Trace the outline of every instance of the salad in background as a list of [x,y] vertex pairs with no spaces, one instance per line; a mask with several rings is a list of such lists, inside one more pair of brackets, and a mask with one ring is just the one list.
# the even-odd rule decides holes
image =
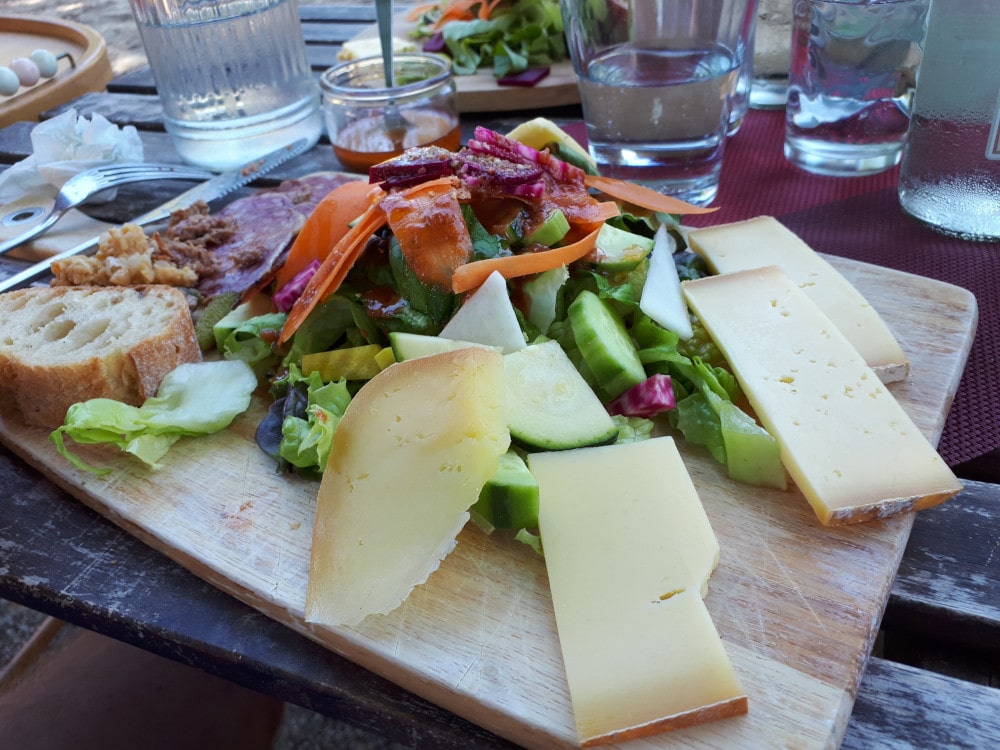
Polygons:
[[408,19],[417,24],[413,34],[415,40],[422,41],[424,51],[446,53],[452,60],[455,75],[470,75],[484,68],[492,69],[494,76],[515,85],[531,85],[537,76],[548,71],[548,66],[568,58],[559,0],[444,0],[417,7],[410,12]]

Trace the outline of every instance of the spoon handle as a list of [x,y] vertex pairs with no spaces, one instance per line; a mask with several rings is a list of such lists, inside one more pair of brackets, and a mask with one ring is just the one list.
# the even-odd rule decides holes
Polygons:
[[387,88],[394,87],[393,52],[392,17],[393,13],[393,0],[376,0],[376,14],[379,33]]

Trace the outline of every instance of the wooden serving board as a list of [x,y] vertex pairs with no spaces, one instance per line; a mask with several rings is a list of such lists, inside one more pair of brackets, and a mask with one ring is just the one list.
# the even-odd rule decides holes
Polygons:
[[[272,462],[253,445],[253,431],[267,404],[258,398],[250,411],[221,434],[177,442],[157,472],[106,448],[77,446],[79,454],[89,463],[114,466],[116,471],[102,478],[77,471],[53,451],[46,431],[0,420],[0,436],[10,448],[91,507],[215,585],[270,616],[407,689],[525,747],[550,749],[576,747],[576,738],[543,559],[500,533],[488,537],[470,524],[442,566],[395,611],[386,616],[370,616],[357,627],[315,631],[302,622],[317,483],[276,474]],[[721,544],[721,559],[705,600],[749,697],[748,715],[625,743],[630,748],[830,747],[839,744],[913,520],[912,514],[847,527],[823,528],[797,490],[773,491],[734,484],[706,453],[681,446],[684,458]],[[976,300],[965,290],[936,281],[839,258],[830,258],[861,290],[891,325],[912,361],[910,378],[890,388],[931,441],[937,440],[968,355],[977,320]]]
[[26,16],[12,16],[0,15],[0,64],[7,65],[14,57],[26,57],[37,48],[45,49],[58,56],[68,52],[76,66],[71,66],[66,59],[60,60],[58,73],[51,79],[42,79],[33,87],[21,87],[18,92],[8,97],[0,96],[0,128],[21,120],[36,120],[41,113],[85,93],[103,90],[113,76],[104,38],[89,26],[61,19]]
[[[580,97],[577,79],[571,63],[567,60],[550,65],[550,74],[533,87],[499,86],[490,69],[481,69],[472,75],[455,75],[457,103],[460,112],[502,112],[554,107],[579,104]],[[394,36],[401,39],[410,39],[409,34],[418,24],[407,20],[405,13],[393,18]],[[378,37],[378,26],[371,26],[356,35],[354,39],[369,39]]]

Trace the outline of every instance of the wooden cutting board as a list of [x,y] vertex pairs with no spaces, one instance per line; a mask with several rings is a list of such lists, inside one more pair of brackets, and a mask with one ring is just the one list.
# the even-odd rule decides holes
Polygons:
[[[455,76],[457,104],[460,112],[504,112],[554,107],[579,104],[580,100],[577,78],[571,63],[567,60],[550,65],[550,74],[533,87],[499,86],[490,69],[481,69],[472,75]],[[393,35],[399,39],[410,39],[409,34],[418,24],[408,21],[405,13],[393,17]],[[356,35],[354,39],[370,39],[378,37],[378,27],[373,25]]]
[[8,97],[0,96],[0,128],[21,120],[36,120],[40,114],[85,93],[103,90],[113,76],[104,38],[89,26],[61,19],[26,16],[0,16],[0,64],[7,65],[14,57],[26,57],[37,48],[46,49],[58,57],[66,53],[73,59],[60,59],[58,73],[50,79],[42,79],[32,87],[21,87],[18,92]]
[[[267,404],[257,399],[250,412],[221,434],[176,443],[157,472],[103,448],[78,446],[78,453],[89,463],[116,467],[106,478],[79,472],[55,454],[44,431],[2,419],[0,436],[9,447],[91,507],[215,585],[279,621],[423,697],[526,747],[574,748],[576,738],[543,561],[530,550],[499,533],[489,537],[470,525],[460,536],[458,546],[435,573],[389,616],[371,616],[355,628],[312,631],[303,621],[316,483],[277,475],[272,464],[253,444],[253,431]],[[848,527],[822,528],[797,490],[779,492],[730,483],[721,467],[699,450],[681,449],[723,549],[705,600],[749,697],[748,715],[626,743],[631,748],[826,748],[840,743],[913,518],[911,514]],[[937,441],[968,355],[977,320],[976,300],[966,290],[920,277],[830,257],[885,317],[912,360],[910,378],[890,388],[931,441]]]

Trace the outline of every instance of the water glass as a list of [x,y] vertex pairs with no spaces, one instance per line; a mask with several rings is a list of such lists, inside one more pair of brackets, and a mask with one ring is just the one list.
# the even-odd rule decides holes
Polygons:
[[319,91],[307,60],[296,0],[129,0],[156,84],[163,109],[165,127],[181,157],[187,162],[216,170],[234,168],[303,137],[314,145],[322,132]]
[[456,152],[462,143],[455,84],[449,62],[441,56],[426,54],[398,54],[393,57],[393,86],[389,87],[385,79],[385,67],[381,57],[366,57],[342,63],[327,70],[320,79],[327,132],[336,157],[348,170],[366,173],[375,164],[398,155],[408,148],[435,145]]
[[942,232],[974,240],[1000,240],[1000,11],[996,0],[932,0],[923,61],[917,77],[913,114],[903,155],[898,186],[902,210]]
[[909,108],[924,41],[929,0],[794,0],[792,52],[786,115],[785,156],[794,164],[813,173],[828,175],[867,175],[890,168],[899,162],[909,120]]
[[602,175],[633,181],[699,205],[709,204],[716,196],[733,99],[756,12],[757,0],[560,0],[571,60],[578,79],[590,151]]
[[752,50],[752,73],[749,96],[749,107],[756,109],[782,109],[786,104],[791,52],[792,0],[759,0]]

